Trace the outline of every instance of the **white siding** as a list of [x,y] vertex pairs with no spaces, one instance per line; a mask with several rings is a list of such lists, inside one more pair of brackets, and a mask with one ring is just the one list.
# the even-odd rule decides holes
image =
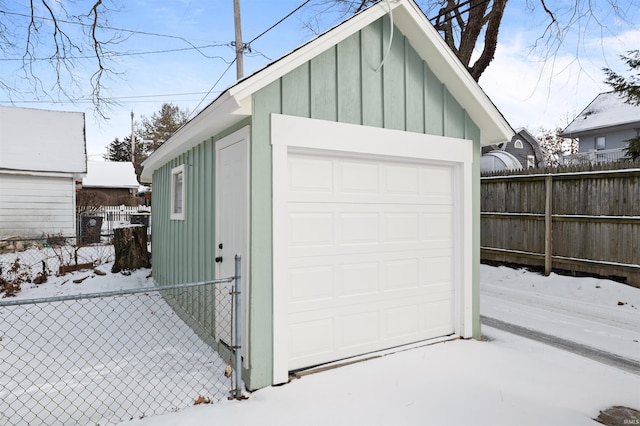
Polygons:
[[75,185],[73,179],[69,177],[53,177],[0,174],[0,239],[13,236],[29,237],[58,234],[69,236],[75,235]]

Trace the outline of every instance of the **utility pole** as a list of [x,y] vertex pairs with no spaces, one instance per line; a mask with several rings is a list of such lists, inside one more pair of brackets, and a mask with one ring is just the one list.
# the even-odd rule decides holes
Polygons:
[[244,46],[242,40],[241,21],[240,4],[240,0],[234,0],[234,15],[235,37],[236,59],[237,79],[240,80],[243,76],[243,56]]
[[134,155],[135,148],[134,129],[134,113],[132,109],[131,114],[131,162],[134,163],[135,159],[135,153]]

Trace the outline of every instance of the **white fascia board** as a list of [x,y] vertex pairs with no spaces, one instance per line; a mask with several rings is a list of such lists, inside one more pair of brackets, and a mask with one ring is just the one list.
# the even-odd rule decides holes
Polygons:
[[227,91],[216,100],[178,130],[167,141],[142,163],[143,169],[141,176],[141,182],[151,183],[154,171],[172,159],[194,147],[211,137],[250,115],[251,106],[247,106],[246,102],[240,102]]
[[446,85],[447,89],[461,105],[481,130],[481,145],[489,145],[503,142],[512,138],[515,132],[478,84],[472,77],[435,29],[413,2],[405,2],[406,7],[399,8],[394,11],[394,21],[397,27],[402,31],[418,54],[426,61],[429,67],[439,80]]

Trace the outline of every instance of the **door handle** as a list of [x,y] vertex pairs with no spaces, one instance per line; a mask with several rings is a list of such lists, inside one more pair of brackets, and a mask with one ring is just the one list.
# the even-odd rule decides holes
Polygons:
[[221,256],[217,257],[215,259],[216,264],[217,263],[221,263],[223,261],[223,257]]

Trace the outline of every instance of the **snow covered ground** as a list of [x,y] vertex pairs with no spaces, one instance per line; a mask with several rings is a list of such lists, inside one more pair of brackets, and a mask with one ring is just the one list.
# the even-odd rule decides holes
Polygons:
[[[600,410],[619,405],[640,409],[640,376],[499,330],[484,326],[482,330],[487,341],[460,340],[412,347],[362,362],[302,377],[284,386],[268,388],[249,394],[246,401],[224,401],[216,404],[192,406],[176,412],[132,421],[124,424],[136,426],[223,424],[296,425],[300,424],[435,425],[594,425]],[[634,359],[640,360],[640,290],[611,281],[553,275],[547,278],[528,271],[482,265],[481,270],[481,314],[580,342]],[[26,298],[147,286],[146,270],[126,277],[119,274],[93,277],[75,285],[68,276],[54,279],[36,288],[23,287],[19,297]],[[99,267],[108,272],[110,264]]]
[[519,269],[481,265],[481,315],[538,331],[628,358],[640,361],[640,289],[635,288],[608,280],[588,277],[578,278],[564,276],[553,273],[548,277]]

